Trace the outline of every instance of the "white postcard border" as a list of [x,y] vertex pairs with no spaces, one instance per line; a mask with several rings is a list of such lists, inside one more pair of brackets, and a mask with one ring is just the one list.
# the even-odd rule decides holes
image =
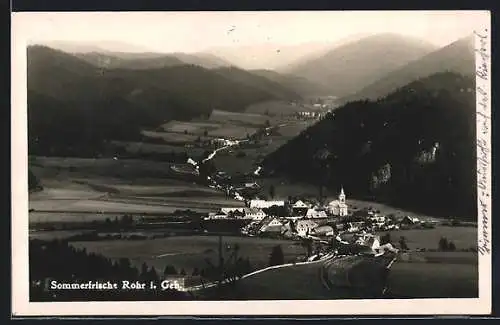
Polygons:
[[[489,11],[474,11],[481,14],[476,39],[476,65],[486,68],[476,77],[477,87],[481,87],[482,96],[477,95],[477,105],[478,139],[484,140],[478,150],[485,150],[483,157],[486,161],[483,170],[478,172],[478,176],[483,175],[485,182],[484,188],[478,189],[478,241],[488,252],[479,254],[479,298],[463,299],[407,299],[375,300],[300,300],[278,301],[209,301],[127,302],[59,302],[39,303],[29,302],[28,235],[27,129],[26,48],[29,36],[25,27],[29,20],[30,15],[44,15],[40,12],[28,13],[13,13],[11,29],[12,43],[12,105],[11,109],[12,179],[12,308],[13,316],[36,316],[115,315],[184,315],[188,316],[205,315],[430,315],[489,314],[491,310],[492,273],[491,266],[491,199],[491,89],[491,32]],[[481,55],[482,48],[487,56]]]

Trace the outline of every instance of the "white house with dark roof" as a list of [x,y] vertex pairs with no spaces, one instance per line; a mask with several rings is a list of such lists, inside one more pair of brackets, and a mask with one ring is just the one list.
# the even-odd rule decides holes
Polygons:
[[318,210],[313,208],[309,208],[311,209],[308,209],[305,217],[309,219],[322,219],[327,218],[327,215],[325,211],[323,210]]
[[265,200],[250,200],[249,207],[252,208],[258,208],[260,209],[269,208],[273,206],[283,206],[285,205],[285,201],[281,200],[269,200],[271,201]]

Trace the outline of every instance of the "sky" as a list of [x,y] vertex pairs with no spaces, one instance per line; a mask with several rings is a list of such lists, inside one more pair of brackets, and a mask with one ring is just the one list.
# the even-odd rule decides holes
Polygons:
[[469,34],[475,29],[485,13],[480,11],[403,11],[357,11],[268,11],[263,12],[91,12],[13,13],[12,26],[13,38],[20,36],[32,43],[50,41],[96,42],[109,41],[130,44],[138,51],[144,50],[162,52],[198,52],[217,47],[234,47],[257,44],[269,44],[292,45],[311,42],[335,42],[351,35],[390,32],[421,38],[438,46],[443,46]]

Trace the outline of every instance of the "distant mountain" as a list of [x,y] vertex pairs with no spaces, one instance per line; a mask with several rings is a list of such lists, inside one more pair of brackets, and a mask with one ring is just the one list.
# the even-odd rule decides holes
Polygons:
[[293,66],[284,72],[303,77],[328,88],[331,94],[340,97],[347,96],[380,79],[390,72],[433,51],[436,47],[424,41],[394,34],[378,34],[347,43],[335,48],[318,58]]
[[476,161],[475,78],[448,72],[433,75],[413,82],[377,101],[358,101],[349,103],[336,110],[267,157],[263,163],[264,169],[298,180],[337,189],[342,185],[351,197],[379,201],[437,216],[458,216],[471,219],[476,218]]
[[[104,140],[138,139],[142,128],[155,127],[166,121],[173,119],[186,120],[203,115],[208,116],[212,110],[216,108],[228,111],[241,111],[251,104],[272,100],[297,98],[296,94],[268,80],[245,72],[225,73],[192,65],[179,65],[154,69],[103,69],[69,54],[43,46],[32,46],[27,48],[28,68],[28,110],[30,141],[30,152],[49,154],[60,153],[66,155],[81,153],[87,150],[92,155]],[[250,77],[242,78],[247,73]]]
[[332,44],[328,42],[311,42],[294,45],[284,45],[270,42],[261,44],[249,45],[230,47],[219,47],[208,49],[204,52],[212,54],[234,64],[239,67],[246,70],[265,69],[279,69],[303,57],[323,52],[330,48]]
[[215,56],[203,53],[197,54],[175,53],[168,54],[154,53],[131,53],[109,52],[89,52],[85,53],[76,53],[74,55],[96,66],[111,69],[115,69],[119,68],[126,69],[152,69],[176,66],[181,65],[196,65],[207,69],[211,69],[230,66],[231,64]]
[[251,73],[264,77],[294,91],[304,97],[313,96],[317,96],[326,95],[330,92],[323,85],[317,84],[305,78],[283,73],[279,73],[275,71],[267,70],[250,70]]
[[287,99],[299,99],[302,97],[289,88],[277,81],[272,80],[266,77],[253,73],[234,67],[230,67],[228,68],[221,68],[213,70],[215,72],[223,76],[228,79],[238,83],[244,84],[250,87],[263,90],[268,92],[272,94],[277,98],[286,100]]
[[206,53],[195,53],[191,54],[183,53],[174,53],[171,54],[183,62],[187,64],[191,64],[196,65],[203,67],[207,69],[211,69],[223,67],[229,67],[234,65],[227,61],[212,54]]
[[399,88],[415,80],[426,77],[435,73],[449,71],[458,73],[469,76],[473,76],[475,72],[474,40],[471,35],[433,52],[402,67],[390,73],[379,80],[365,87],[354,94],[342,99],[344,102],[363,99],[376,99],[385,96]]
[[[69,53],[81,53],[98,52],[102,53],[107,52],[130,53],[146,53],[151,51],[147,48],[124,42],[105,40],[101,41],[93,41],[89,42],[81,41],[77,42],[71,41],[44,41],[42,45],[55,49]],[[35,44],[29,44],[32,45],[37,45]]]
[[46,42],[41,46],[47,46],[76,56],[90,63],[99,67],[111,68],[140,69],[150,69],[167,67],[188,64],[197,65],[208,69],[231,66],[231,63],[212,54],[206,53],[193,53],[191,54],[178,52],[172,53],[165,53],[151,52],[146,49],[129,44],[118,42],[94,42],[90,43],[70,42],[55,42]]

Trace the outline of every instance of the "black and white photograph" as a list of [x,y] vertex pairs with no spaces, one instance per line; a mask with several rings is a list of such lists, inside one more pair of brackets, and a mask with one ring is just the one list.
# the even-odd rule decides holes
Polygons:
[[29,12],[12,14],[12,160],[13,307],[20,315],[111,314],[135,315],[270,314],[434,314],[489,313],[491,306],[491,227],[490,16],[488,11],[287,11],[227,12]]

